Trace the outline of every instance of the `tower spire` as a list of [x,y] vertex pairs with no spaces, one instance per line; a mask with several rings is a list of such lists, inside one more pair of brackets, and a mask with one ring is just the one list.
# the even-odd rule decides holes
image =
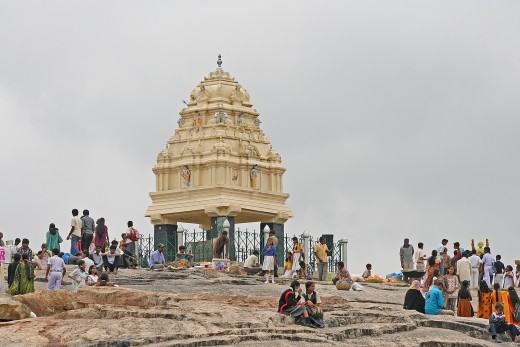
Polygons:
[[221,68],[222,63],[221,56],[219,53],[217,62],[218,68],[218,69],[222,69]]

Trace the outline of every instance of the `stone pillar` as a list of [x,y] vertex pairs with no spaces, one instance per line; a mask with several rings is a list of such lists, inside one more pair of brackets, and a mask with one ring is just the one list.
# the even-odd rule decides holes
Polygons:
[[167,262],[175,260],[175,258],[177,251],[177,237],[176,233],[177,229],[177,225],[173,224],[163,224],[161,225],[154,225],[154,250],[156,250],[159,243],[161,243],[165,245],[164,255]]
[[340,243],[341,251],[341,262],[342,260],[344,264],[346,269],[348,269],[347,264],[347,251],[348,239],[342,239],[338,241]]
[[179,224],[177,227],[177,232],[176,230],[177,236],[177,249],[182,245],[184,245],[184,230],[183,226]]
[[[278,240],[278,244],[276,248],[278,256],[277,261],[278,267],[284,268],[285,254],[284,243],[285,241],[284,224],[272,223],[260,223],[261,234],[263,234],[263,229],[264,231],[266,224],[270,230],[275,232],[275,236],[276,236]],[[260,252],[262,251],[267,241],[266,237],[261,243],[261,247]]]
[[309,264],[310,257],[311,253],[310,244],[310,234],[305,230],[303,234],[302,234],[304,250],[304,259],[306,264]]
[[219,237],[224,229],[223,225],[226,220],[229,222],[229,227],[228,236],[230,239],[230,248],[231,248],[229,252],[230,260],[235,261],[236,259],[235,244],[234,246],[235,240],[235,234],[234,236],[235,225],[234,216],[219,216],[217,217],[211,217],[211,236],[214,240]]

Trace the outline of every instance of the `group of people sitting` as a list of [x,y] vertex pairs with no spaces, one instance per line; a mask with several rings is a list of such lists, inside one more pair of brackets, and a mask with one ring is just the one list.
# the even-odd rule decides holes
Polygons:
[[324,328],[324,316],[321,307],[321,300],[315,289],[316,283],[311,281],[305,282],[305,291],[301,287],[299,280],[293,280],[290,285],[290,287],[281,294],[278,306],[278,313],[295,317],[295,323],[310,327],[319,328]]
[[34,292],[35,269],[45,271],[45,279],[49,290],[61,289],[62,281],[66,274],[66,264],[71,264],[79,266],[67,276],[72,280],[72,291],[84,285],[114,285],[109,281],[108,274],[117,274],[119,268],[137,268],[138,259],[136,255],[127,249],[127,243],[124,239],[129,236],[123,233],[121,242],[113,240],[107,250],[102,250],[102,245],[97,245],[93,253],[85,250],[75,256],[61,252],[58,247],[49,252],[46,244],[42,244],[40,251],[31,258],[32,250],[28,247],[29,240],[23,239],[22,246],[16,249],[8,266],[7,293],[13,295]]

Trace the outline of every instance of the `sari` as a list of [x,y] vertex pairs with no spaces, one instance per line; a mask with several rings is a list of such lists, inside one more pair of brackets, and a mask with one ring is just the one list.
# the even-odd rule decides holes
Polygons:
[[440,267],[440,264],[436,262],[433,266],[429,266],[427,270],[427,277],[424,283],[423,288],[423,292],[428,292],[430,288],[431,282],[433,278],[434,271]]
[[29,262],[21,262],[16,268],[13,282],[9,288],[6,293],[12,295],[16,295],[30,293],[35,291],[34,286],[34,270]]
[[48,231],[46,235],[46,239],[47,249],[52,251],[52,250],[56,248],[59,250],[60,250],[60,237],[59,230],[57,229],[55,229],[55,233],[53,235],[52,232]]
[[[505,317],[507,323],[513,323],[512,310],[511,312],[510,306],[510,302],[509,293],[506,291],[497,290],[499,291],[492,290],[494,291],[491,294],[491,306],[492,312],[496,311],[495,307],[496,303],[500,303],[499,302],[503,304],[503,309]],[[498,301],[497,299],[498,296]]]
[[103,228],[103,232],[101,235],[96,229],[95,235],[95,239],[94,241],[96,248],[99,244],[104,252],[109,245],[108,234],[108,229],[106,225],[102,225],[101,227]]
[[491,297],[493,293],[491,292],[486,292],[480,291],[479,294],[477,317],[480,318],[489,319],[491,315],[491,308],[492,310],[491,301]]

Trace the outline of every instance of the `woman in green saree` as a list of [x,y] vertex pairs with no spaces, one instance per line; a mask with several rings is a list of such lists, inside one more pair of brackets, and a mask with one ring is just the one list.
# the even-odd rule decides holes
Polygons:
[[6,293],[12,295],[24,294],[34,292],[34,270],[32,266],[29,262],[29,258],[27,253],[22,254],[22,261],[17,267],[15,271],[14,280],[9,288]]

